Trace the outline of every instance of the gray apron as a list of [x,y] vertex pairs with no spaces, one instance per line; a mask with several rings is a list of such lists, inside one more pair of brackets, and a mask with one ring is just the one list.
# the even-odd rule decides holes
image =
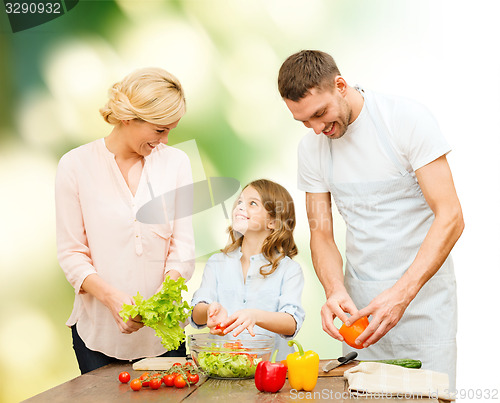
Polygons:
[[[411,265],[434,219],[434,215],[424,197],[414,174],[407,171],[398,160],[388,137],[388,128],[385,124],[372,94],[356,88],[364,96],[366,109],[375,126],[379,141],[387,155],[399,170],[401,176],[396,179],[362,183],[334,183],[332,169],[335,140],[328,139],[329,146],[324,154],[324,167],[329,189],[339,211],[346,223],[346,254],[345,285],[358,310],[366,307],[372,299],[393,285]],[[409,358],[421,360],[424,368],[449,373],[450,387],[455,388],[457,315],[456,284],[452,260],[449,256],[437,273],[425,284],[406,310],[399,323],[375,344],[365,349],[357,350],[360,360]],[[344,354],[353,349],[343,343]]]

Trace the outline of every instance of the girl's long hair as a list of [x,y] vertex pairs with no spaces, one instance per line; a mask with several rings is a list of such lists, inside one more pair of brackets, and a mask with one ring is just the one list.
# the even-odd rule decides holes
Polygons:
[[[275,224],[274,228],[269,235],[264,241],[262,248],[262,253],[269,263],[260,267],[260,274],[264,276],[272,274],[278,266],[280,261],[287,256],[291,258],[298,254],[298,250],[293,237],[293,232],[296,223],[295,218],[295,212],[293,200],[288,191],[282,186],[272,181],[265,179],[258,179],[246,185],[244,189],[250,186],[254,188],[259,194],[266,210]],[[228,228],[229,237],[228,244],[221,251],[226,254],[235,250],[242,245],[244,235],[237,232],[230,225]]]

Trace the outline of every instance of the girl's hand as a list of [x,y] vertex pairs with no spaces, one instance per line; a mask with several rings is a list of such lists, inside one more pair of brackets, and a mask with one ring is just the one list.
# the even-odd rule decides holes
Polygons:
[[139,315],[134,318],[129,318],[125,323],[119,314],[124,304],[135,305],[133,298],[127,294],[122,292],[117,289],[106,297],[104,303],[110,311],[121,333],[129,334],[134,332],[138,330],[144,326],[141,316]]
[[253,328],[256,323],[258,316],[258,310],[252,309],[243,309],[233,313],[226,321],[223,325],[225,325],[225,329],[223,334],[226,334],[236,329],[236,330],[233,334],[234,337],[236,337],[242,332],[246,329],[252,337],[256,335],[254,334]]
[[222,305],[217,302],[214,302],[208,305],[207,312],[207,326],[210,330],[211,334],[221,335],[225,334],[223,332],[224,328],[223,323],[227,318],[227,311]]

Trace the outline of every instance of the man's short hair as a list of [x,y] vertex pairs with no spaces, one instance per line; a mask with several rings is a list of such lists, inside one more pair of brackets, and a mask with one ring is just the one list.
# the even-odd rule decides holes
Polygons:
[[303,50],[288,57],[282,65],[279,72],[278,79],[278,87],[282,98],[291,100],[297,102],[309,93],[312,88],[324,89],[328,87],[334,88],[334,78],[341,74],[332,56],[324,52],[315,50]]

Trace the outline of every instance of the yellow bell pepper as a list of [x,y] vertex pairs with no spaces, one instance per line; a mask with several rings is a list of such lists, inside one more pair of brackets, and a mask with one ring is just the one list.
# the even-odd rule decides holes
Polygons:
[[291,388],[297,390],[312,391],[316,385],[318,376],[319,366],[319,355],[311,350],[304,352],[303,348],[300,343],[294,340],[290,340],[288,343],[289,346],[296,345],[299,351],[294,353],[288,354],[286,360],[288,368],[288,378]]

